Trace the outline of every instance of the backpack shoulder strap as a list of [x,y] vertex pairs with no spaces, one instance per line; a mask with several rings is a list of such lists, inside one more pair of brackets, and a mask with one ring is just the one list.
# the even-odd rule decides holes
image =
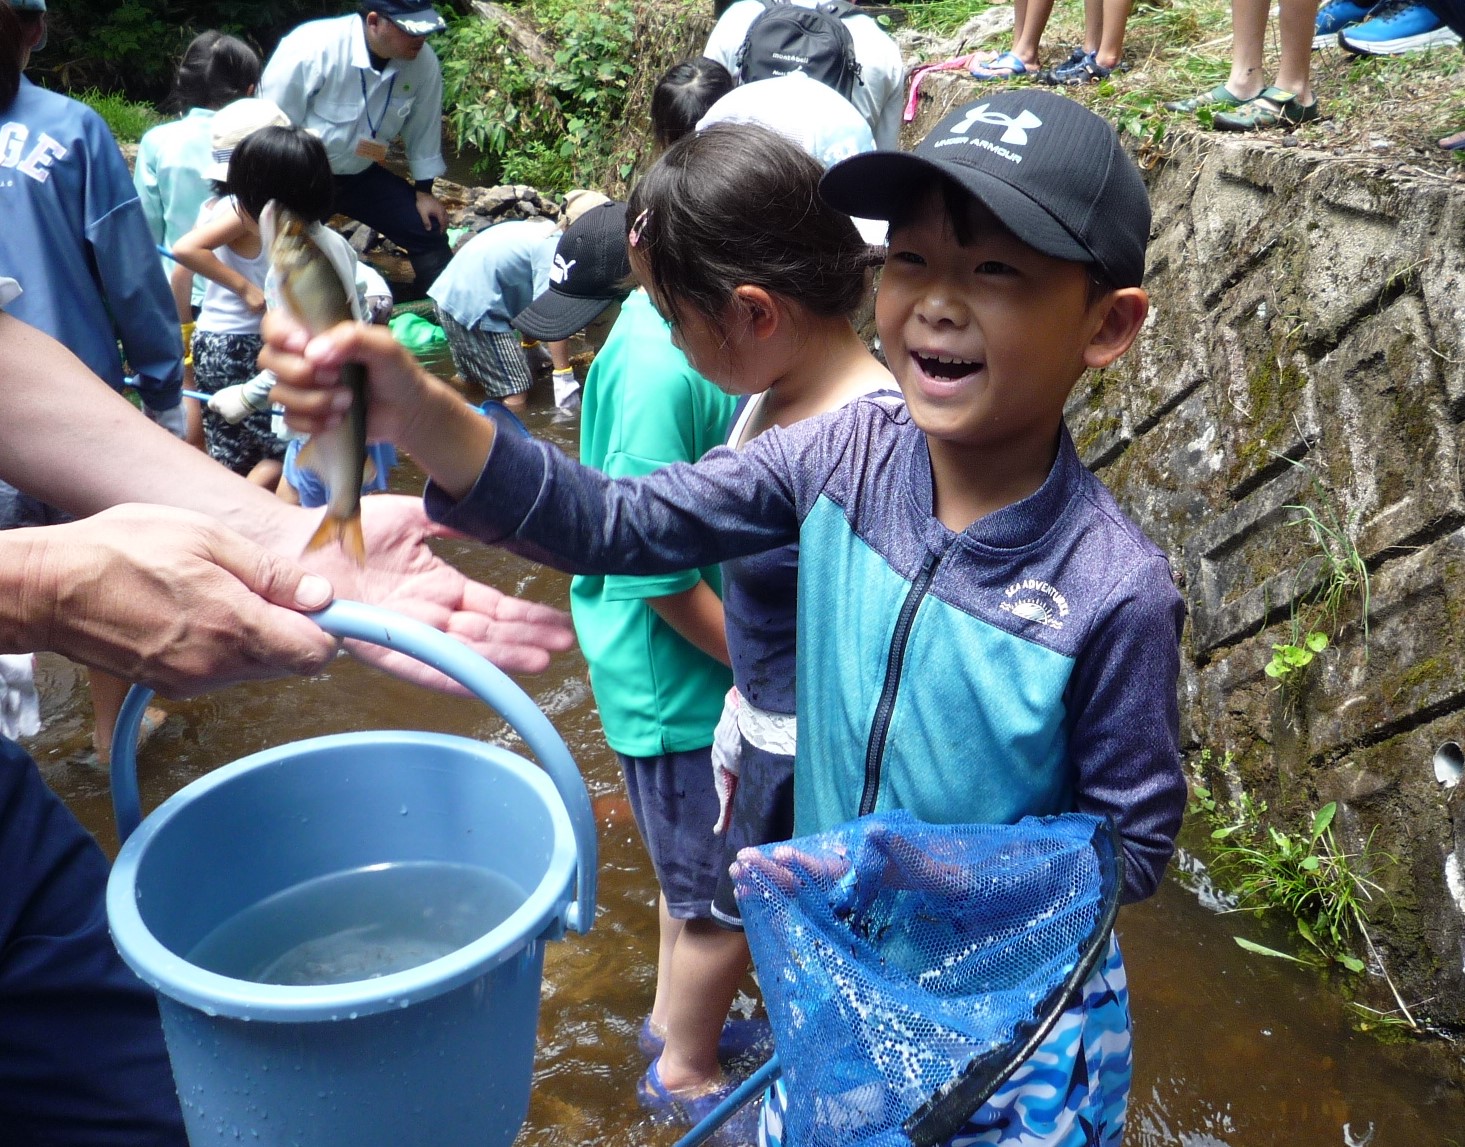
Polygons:
[[764,10],[757,14],[749,24],[747,31],[735,57],[733,71],[735,76],[743,67],[749,50],[751,38],[754,28],[760,19],[775,7],[788,4],[790,0],[758,0]]

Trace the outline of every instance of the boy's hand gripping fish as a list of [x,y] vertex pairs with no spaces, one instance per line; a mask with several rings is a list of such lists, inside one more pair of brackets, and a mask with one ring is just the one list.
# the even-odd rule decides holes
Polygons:
[[[260,225],[270,251],[271,278],[277,288],[279,305],[316,336],[342,322],[360,318],[359,307],[353,307],[355,288],[346,268],[338,268],[313,236],[320,224],[308,222],[273,200],[262,212]],[[362,481],[371,479],[366,451],[367,391],[365,368],[355,362],[341,366],[341,382],[352,391],[353,402],[341,426],[313,437],[301,448],[299,463],[320,474],[330,492],[325,517],[306,547],[308,551],[336,542],[361,565],[366,560],[360,508]]]

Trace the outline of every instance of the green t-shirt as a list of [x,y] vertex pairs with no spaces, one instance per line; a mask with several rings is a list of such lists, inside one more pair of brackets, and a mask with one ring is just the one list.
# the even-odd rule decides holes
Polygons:
[[[714,568],[651,576],[576,576],[571,585],[571,609],[579,641],[590,668],[591,683],[609,745],[623,755],[642,758],[708,747],[731,679],[730,670],[698,650],[668,626],[644,600],[687,591],[703,578],[720,594],[720,573]],[[673,462],[694,461],[723,442],[735,401],[697,373],[672,343],[670,329],[642,290],[627,298],[620,315],[589,370],[582,398],[580,460],[613,477],[640,476]]]

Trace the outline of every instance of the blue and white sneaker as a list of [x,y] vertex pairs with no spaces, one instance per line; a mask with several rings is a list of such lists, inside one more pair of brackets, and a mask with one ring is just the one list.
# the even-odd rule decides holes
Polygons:
[[1432,10],[1418,0],[1385,0],[1370,12],[1368,19],[1338,33],[1338,44],[1348,52],[1365,55],[1393,55],[1459,43],[1460,39]]
[[1318,10],[1315,20],[1315,33],[1312,47],[1317,49],[1334,45],[1337,40],[1337,34],[1349,26],[1362,22],[1371,10],[1370,5],[1351,0],[1332,0]]

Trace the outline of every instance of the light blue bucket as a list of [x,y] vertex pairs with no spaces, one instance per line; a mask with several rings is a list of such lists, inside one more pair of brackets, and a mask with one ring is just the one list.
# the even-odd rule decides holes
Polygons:
[[[108,883],[107,904],[111,933],[124,959],[158,994],[167,1043],[191,1143],[241,1142],[270,1147],[508,1147],[528,1109],[545,941],[590,928],[595,906],[596,838],[589,797],[568,750],[546,717],[507,676],[467,648],[420,623],[358,603],[337,602],[314,617],[327,632],[406,652],[452,677],[504,716],[538,759],[542,769],[502,748],[461,737],[421,732],[361,732],[315,738],[256,753],[193,782],[162,804],[140,825],[134,740],[150,691],[134,687],[123,706],[113,747],[113,794],[122,848]],[[383,864],[394,870],[470,871],[515,888],[506,919],[436,959],[377,977],[310,986],[258,982],[201,968],[188,957],[214,929],[268,898],[324,877]]]

